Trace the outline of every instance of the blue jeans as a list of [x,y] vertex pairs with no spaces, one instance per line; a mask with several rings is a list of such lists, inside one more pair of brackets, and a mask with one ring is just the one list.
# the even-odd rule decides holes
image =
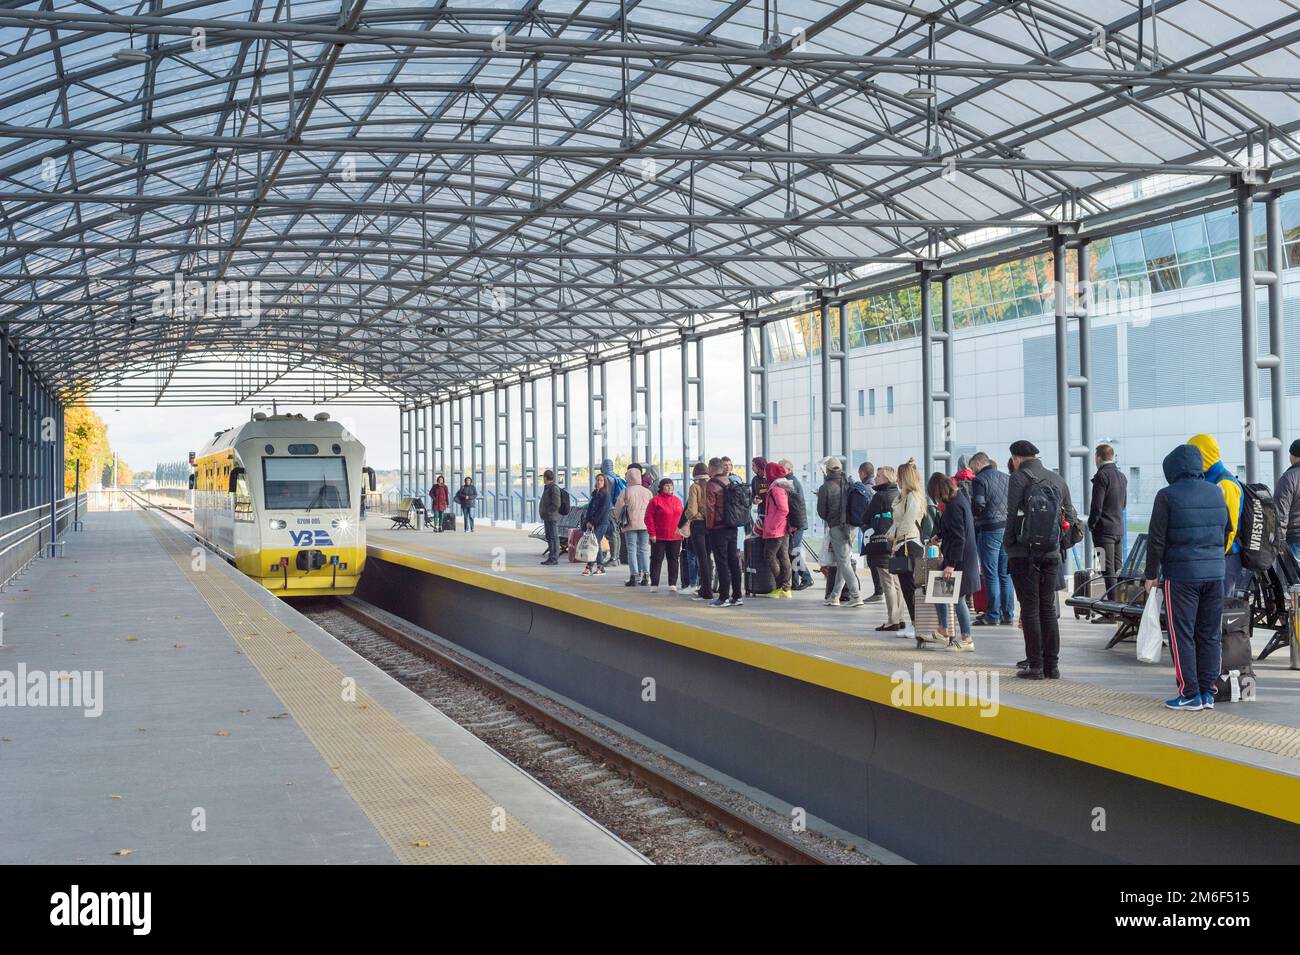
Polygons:
[[1004,529],[978,531],[977,537],[978,548],[984,587],[986,594],[986,618],[999,621],[1014,619],[1015,592],[1008,568],[1008,555],[1003,545]]
[[1300,561],[1300,542],[1295,542],[1287,545],[1292,556],[1298,561]]
[[624,535],[624,543],[627,562],[631,576],[638,578],[649,573],[649,565],[650,551],[648,530],[625,530]]
[[472,532],[474,523],[473,508],[469,506],[462,505],[463,521],[464,521],[463,532]]
[[[971,623],[968,609],[964,600],[959,598],[955,605],[956,609],[956,615],[961,635],[968,638],[971,636]],[[948,624],[948,605],[938,603],[937,607],[938,617],[941,625],[946,628]]]
[[1242,560],[1240,552],[1227,554],[1225,558],[1225,573],[1222,585],[1222,596],[1227,597],[1232,596],[1242,569]]

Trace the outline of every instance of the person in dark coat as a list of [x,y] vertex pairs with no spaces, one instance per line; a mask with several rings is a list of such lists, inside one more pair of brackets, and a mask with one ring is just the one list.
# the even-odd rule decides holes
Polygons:
[[1096,471],[1091,479],[1092,489],[1087,522],[1094,546],[1103,551],[1103,573],[1108,594],[1115,585],[1122,560],[1122,541],[1124,533],[1124,513],[1127,503],[1127,478],[1116,466],[1114,448],[1108,444],[1100,444],[1095,451]]
[[609,551],[598,545],[607,539],[611,533],[612,513],[611,484],[605,474],[598,472],[585,512],[586,530],[593,532],[597,540],[598,546],[596,559],[586,563],[582,576],[606,573],[605,566]]
[[1168,485],[1156,494],[1148,530],[1144,584],[1149,595],[1159,577],[1163,576],[1164,609],[1179,694],[1165,703],[1168,708],[1194,711],[1213,707],[1215,682],[1220,675],[1223,586],[1226,544],[1234,528],[1220,488],[1204,479],[1202,452],[1189,443],[1175,448],[1162,462]]
[[[950,580],[959,572],[961,576],[957,601],[954,605],[960,637],[951,634],[947,650],[971,652],[975,649],[971,631],[971,621],[965,598],[974,594],[979,588],[979,556],[974,522],[969,494],[959,492],[954,480],[941,472],[935,472],[929,479],[927,491],[931,499],[943,509],[937,532],[944,578]],[[940,604],[938,608],[941,625],[948,626],[948,607]]]

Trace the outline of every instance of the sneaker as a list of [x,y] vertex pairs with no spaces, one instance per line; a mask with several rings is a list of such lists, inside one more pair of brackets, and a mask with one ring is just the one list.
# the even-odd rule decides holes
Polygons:
[[590,576],[594,573],[591,568],[584,568],[582,572],[581,571],[581,576]]
[[548,559],[541,562],[541,566],[554,566],[558,564],[558,561],[555,559]]
[[712,602],[714,599],[711,594],[702,594],[697,592],[690,595],[692,600],[707,601]]
[[949,643],[949,638],[945,635],[940,634],[936,631],[932,631],[927,635],[920,638],[922,641],[939,644],[945,644]]
[[883,594],[877,593],[865,598],[864,603],[872,603],[883,602],[884,598]]
[[999,626],[999,621],[984,614],[979,614],[972,622],[973,625],[978,626]]
[[643,574],[640,579],[640,586],[649,586],[649,582],[650,583],[648,574]]
[[945,649],[954,652],[973,652],[976,647],[972,638],[967,640],[951,641]]
[[907,624],[901,629],[897,631],[897,635],[901,638],[910,639],[915,638],[916,634],[913,625]]
[[776,588],[764,595],[769,598],[778,599],[784,596],[784,591],[780,588]]
[[721,598],[717,598],[709,602],[707,606],[714,608],[719,608],[728,606],[729,602]]
[[659,592],[659,586],[652,586],[648,592],[653,595],[657,595]]
[[824,605],[828,607],[835,607],[839,605],[838,598],[827,597],[824,601]]
[[1215,703],[1215,694],[1211,691],[1206,691],[1201,694],[1200,697],[1203,709],[1214,709]]
[[679,588],[675,585],[669,585],[668,589],[670,593],[677,593]]
[[1181,696],[1165,701],[1165,707],[1176,710],[1199,711],[1203,708],[1202,698],[1200,694],[1193,696]]
[[631,578],[625,582],[624,587],[632,587],[637,586],[637,581],[635,578]]
[[742,598],[736,597],[738,598],[734,598],[728,602],[728,606],[737,607],[743,606],[744,602]]
[[780,591],[780,596],[787,599],[792,598],[792,590],[789,588],[785,588]]
[[597,567],[594,573],[600,575],[606,574],[606,569],[603,567]]
[[851,599],[845,606],[852,608],[856,608],[864,606],[866,602],[860,595],[854,599]]

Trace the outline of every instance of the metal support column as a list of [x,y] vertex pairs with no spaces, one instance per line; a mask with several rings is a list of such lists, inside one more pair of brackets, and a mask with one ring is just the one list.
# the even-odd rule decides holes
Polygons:
[[[769,354],[767,330],[765,326],[751,319],[745,322],[742,328],[742,348],[744,359],[745,390],[744,394],[745,436],[745,452],[747,467],[756,455],[766,459],[770,452],[770,401]],[[755,425],[759,439],[755,442]]]
[[486,517],[487,504],[486,499],[486,466],[484,400],[484,394],[482,390],[470,393],[471,429],[471,463],[474,481],[479,490],[477,501],[477,517],[481,518]]
[[956,426],[954,383],[954,324],[951,287],[951,275],[945,274],[940,277],[941,307],[941,330],[931,336],[940,343],[942,385],[941,390],[934,394],[934,399],[943,405],[942,434],[943,450],[934,454],[935,460],[943,462],[943,470],[950,475],[956,471],[955,462]]
[[536,436],[536,379],[521,379],[521,480],[521,494],[522,500],[520,520],[524,522],[537,522],[537,497],[538,471]]
[[832,444],[831,395],[831,344],[830,301],[823,296],[819,301],[820,380],[821,386],[820,396],[821,446],[823,459],[834,453]]
[[599,472],[601,463],[608,456],[606,370],[605,362],[589,362],[587,366],[588,388],[587,386],[589,483],[594,486],[595,474]]
[[1239,178],[1237,186],[1240,315],[1241,327],[1241,369],[1243,385],[1243,412],[1242,429],[1246,483],[1259,481],[1259,451],[1275,449],[1276,437],[1261,438],[1258,385],[1258,369],[1271,367],[1278,356],[1271,354],[1262,356],[1258,355],[1258,319],[1257,286],[1275,283],[1281,276],[1255,267],[1253,209],[1255,186]]
[[645,349],[632,348],[629,355],[630,403],[630,428],[632,461],[643,465],[649,463],[651,442],[650,425],[649,352]]
[[848,301],[841,301],[838,306],[839,325],[838,338],[839,385],[840,399],[838,405],[840,416],[840,434],[841,450],[846,473],[855,474],[854,464],[851,460],[852,451],[851,432],[849,342]]
[[[1269,343],[1270,355],[1260,358],[1261,366],[1269,370],[1272,419],[1272,436],[1267,449],[1272,451],[1274,462],[1273,482],[1277,480],[1289,465],[1287,436],[1288,432],[1287,388],[1285,362],[1285,319],[1282,280],[1284,264],[1283,241],[1279,193],[1273,191],[1265,199],[1268,289]],[[1261,450],[1266,448],[1261,441]]]
[[431,465],[434,479],[440,474],[444,477],[444,481],[449,481],[446,471],[446,445],[447,431],[445,423],[446,411],[446,401],[442,400],[434,403],[431,409],[432,413],[432,456]]
[[450,453],[450,469],[452,473],[448,479],[453,494],[464,482],[465,473],[464,462],[464,436],[463,399],[460,395],[449,398],[448,407],[451,440]]
[[423,498],[429,486],[427,478],[428,469],[427,452],[428,446],[427,405],[420,405],[413,409],[413,481],[412,496]]
[[411,409],[402,406],[399,410],[399,463],[398,496],[402,497],[409,496],[409,478],[411,466]]
[[1053,230],[1051,240],[1052,246],[1054,325],[1056,416],[1058,452],[1058,470],[1062,478],[1070,482],[1070,423],[1068,357],[1068,329],[1069,305],[1067,296],[1068,280],[1066,255],[1067,249],[1065,232],[1058,228]]
[[494,434],[496,443],[495,458],[495,478],[496,500],[493,511],[493,522],[500,520],[513,521],[513,492],[510,468],[510,407],[509,396],[510,386],[504,383],[494,387],[494,413],[495,419]]
[[704,385],[703,340],[698,337],[691,337],[683,333],[680,343],[681,377],[683,497],[689,492],[693,465],[704,461],[705,450],[703,389]]
[[933,332],[931,318],[931,276],[928,269],[920,268],[920,296],[921,352],[922,446],[921,478],[923,482],[927,480],[933,466],[933,402],[935,398],[933,386],[932,352]]
[[1091,323],[1092,289],[1090,274],[1090,244],[1084,240],[1077,246],[1076,273],[1076,285],[1077,299],[1075,309],[1078,325],[1078,375],[1069,379],[1070,387],[1078,389],[1080,400],[1080,445],[1072,450],[1081,463],[1081,493],[1079,511],[1084,522],[1084,553],[1085,569],[1092,570],[1095,562],[1091,534],[1086,521],[1087,515],[1083,513],[1091,499],[1090,488],[1094,465],[1091,374]]
[[571,420],[569,400],[570,394],[568,372],[554,367],[551,376],[552,412],[552,443],[551,468],[555,473],[557,482],[561,487],[568,488],[570,484],[571,458],[570,447]]

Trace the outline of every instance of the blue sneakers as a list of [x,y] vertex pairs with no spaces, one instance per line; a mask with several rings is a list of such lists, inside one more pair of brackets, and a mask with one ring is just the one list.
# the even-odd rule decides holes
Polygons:
[[1168,708],[1176,710],[1200,711],[1203,707],[1201,694],[1194,696],[1181,696],[1165,701],[1164,705]]
[[1215,701],[1215,695],[1213,691],[1206,691],[1201,694],[1201,703],[1203,709],[1214,709]]

